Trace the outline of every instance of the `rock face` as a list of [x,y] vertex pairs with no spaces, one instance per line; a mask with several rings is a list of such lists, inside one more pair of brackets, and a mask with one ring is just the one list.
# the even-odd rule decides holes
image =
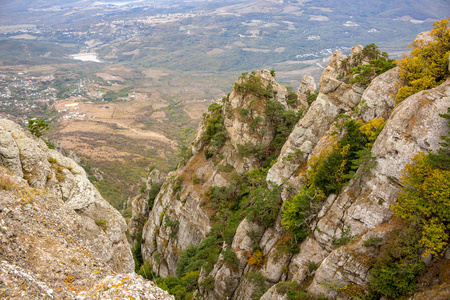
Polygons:
[[174,300],[175,298],[159,288],[152,282],[144,279],[140,276],[134,273],[127,274],[122,274],[114,276],[108,276],[96,284],[90,289],[88,291],[82,292],[76,297],[77,300],[100,299],[137,299],[160,300]]
[[[441,137],[448,129],[446,121],[438,115],[445,113],[450,105],[450,79],[433,89],[414,94],[396,106],[394,99],[398,90],[399,68],[394,68],[373,79],[367,87],[358,83],[348,84],[352,67],[369,63],[362,46],[355,46],[348,58],[336,50],[321,77],[317,99],[309,105],[306,100],[310,92],[317,90],[313,78],[304,77],[296,93],[300,104],[297,108],[306,108],[303,117],[296,123],[283,145],[277,158],[269,164],[265,181],[270,190],[280,190],[279,201],[288,201],[304,187],[311,161],[330,150],[344,135],[344,123],[348,119],[367,124],[375,119],[388,121],[374,142],[371,151],[373,166],[369,168],[360,167],[353,178],[338,192],[328,195],[321,203],[311,204],[311,214],[305,222],[309,234],[301,243],[292,245],[292,236],[281,226],[282,212],[277,210],[273,222],[268,226],[250,219],[242,218],[232,238],[221,240],[219,257],[211,267],[198,269],[199,285],[196,295],[205,299],[287,299],[286,290],[302,287],[305,297],[324,296],[330,299],[351,299],[343,291],[349,287],[368,288],[371,264],[380,253],[379,247],[368,247],[365,242],[372,239],[385,241],[398,225],[392,218],[391,205],[395,203],[401,188],[399,184],[402,171],[418,152],[436,151],[440,146]],[[210,209],[212,198],[204,194],[212,187],[230,187],[231,179],[262,166],[258,156],[261,150],[271,147],[279,129],[271,123],[267,108],[272,102],[288,108],[289,92],[275,81],[267,70],[253,73],[262,88],[249,87],[250,79],[244,76],[237,81],[231,94],[212,106],[201,125],[190,150],[192,156],[177,170],[169,174],[150,211],[143,232],[142,254],[145,260],[149,260],[157,274],[163,277],[176,274],[178,258],[189,245],[197,245],[206,238],[217,221],[214,209]],[[226,137],[220,147],[214,148],[207,134],[214,132],[210,123],[223,117],[223,133]],[[347,236],[353,241],[338,248],[337,241]],[[447,284],[435,289],[443,292],[444,298],[450,296]],[[426,297],[427,292],[420,292],[416,297]],[[243,200],[249,193],[249,188],[243,192]]]
[[134,264],[130,249],[125,235],[126,224],[119,212],[103,199],[97,190],[88,180],[84,170],[72,160],[62,155],[55,150],[49,149],[43,141],[35,138],[25,131],[18,125],[6,119],[0,119],[0,134],[6,139],[1,141],[4,146],[0,148],[3,165],[9,169],[16,175],[24,178],[32,188],[42,189],[54,195],[79,215],[85,228],[85,243],[91,247],[97,258],[109,264],[117,271],[132,271]]
[[155,196],[151,193],[156,193],[162,183],[161,172],[157,169],[153,169],[150,173],[145,185],[145,189],[142,191],[135,197],[129,201],[128,205],[131,205],[132,210],[132,214],[131,219],[128,223],[129,241],[130,245],[134,245],[137,240],[137,236],[142,233],[143,227],[147,219],[149,212],[149,200]]
[[299,88],[297,89],[297,93],[296,93],[301,104],[301,107],[306,108],[308,107],[308,103],[307,100],[308,96],[309,96],[316,91],[316,85],[315,81],[313,77],[308,75],[305,75],[302,79]]
[[[112,295],[122,298],[142,296],[146,299],[174,299],[162,290],[156,288],[149,282],[134,274],[125,275],[116,274],[115,270],[129,270],[132,266],[123,265],[128,262],[125,250],[129,251],[129,247],[121,248],[120,242],[112,251],[107,227],[108,221],[97,224],[86,216],[75,211],[58,196],[43,188],[34,188],[21,176],[16,176],[17,172],[0,165],[0,295],[2,299],[107,299]],[[2,128],[15,128],[17,133],[23,132],[15,124],[2,120]],[[116,258],[109,258],[110,251],[114,255],[113,250],[124,257],[122,261]],[[36,143],[33,137],[29,137],[30,143]],[[101,247],[105,248],[104,252],[98,252]],[[72,170],[79,170],[74,164]],[[93,245],[94,241],[101,245]]]

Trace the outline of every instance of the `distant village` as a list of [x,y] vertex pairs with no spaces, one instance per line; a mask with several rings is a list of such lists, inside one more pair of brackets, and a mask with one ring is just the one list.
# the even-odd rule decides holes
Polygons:
[[[0,74],[0,117],[9,118],[26,125],[29,119],[43,118],[55,121],[87,118],[86,114],[78,113],[78,102],[89,103],[100,102],[99,108],[109,109],[109,105],[101,103],[107,103],[103,98],[103,92],[100,91],[99,86],[94,79],[86,77],[78,80],[69,86],[70,91],[64,94],[64,98],[58,96],[59,90],[55,87],[56,79],[54,75],[39,76],[35,76],[22,72],[17,73]],[[48,108],[54,106],[59,108],[49,113]]]

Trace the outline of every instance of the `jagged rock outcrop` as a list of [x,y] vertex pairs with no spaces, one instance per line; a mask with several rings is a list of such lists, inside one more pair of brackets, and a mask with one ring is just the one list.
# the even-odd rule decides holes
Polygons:
[[55,150],[49,149],[43,141],[32,136],[15,123],[5,119],[0,119],[1,146],[0,151],[1,163],[16,175],[25,179],[32,188],[41,189],[53,195],[71,209],[78,214],[84,229],[85,234],[83,238],[84,243],[90,247],[97,258],[109,264],[115,271],[128,272],[133,270],[134,264],[129,245],[125,237],[126,224],[119,212],[103,199],[97,190],[88,180],[84,170],[71,159],[65,157]]
[[400,81],[399,72],[399,67],[396,67],[374,78],[369,86],[365,89],[357,108],[360,114],[360,118],[366,122],[372,119],[379,118],[387,119],[395,106],[395,102],[394,100],[399,88],[398,82]]
[[[199,293],[205,299],[248,299],[252,298],[271,299],[287,299],[286,290],[301,287],[316,296],[324,295],[330,299],[351,299],[339,291],[345,286],[367,287],[373,262],[380,253],[380,248],[367,246],[365,242],[371,239],[385,241],[398,226],[392,219],[391,205],[395,203],[401,187],[399,182],[402,171],[418,152],[436,151],[447,128],[446,121],[438,115],[445,113],[450,105],[450,79],[433,89],[412,95],[398,105],[394,100],[399,88],[399,68],[394,68],[372,79],[367,87],[361,83],[349,84],[354,66],[370,64],[362,46],[355,46],[348,57],[336,50],[320,78],[318,98],[310,105],[306,102],[307,94],[315,90],[315,82],[305,76],[297,92],[298,100],[307,110],[287,138],[275,163],[271,165],[266,178],[268,189],[281,189],[281,201],[288,201],[304,187],[310,161],[336,145],[336,141],[343,138],[345,120],[361,121],[366,124],[375,119],[385,119],[387,123],[376,139],[371,150],[373,166],[367,169],[363,164],[352,179],[336,193],[329,194],[322,202],[311,204],[311,214],[306,221],[309,234],[294,251],[289,243],[293,237],[281,226],[281,211],[269,226],[245,219],[239,223],[231,243],[222,241],[220,253],[215,264],[209,269],[202,268],[199,272]],[[230,173],[222,171],[227,168],[241,174],[261,166],[252,147],[247,156],[239,152],[240,146],[248,144],[268,147],[274,138],[275,130],[268,121],[263,101],[258,102],[258,92],[262,95],[268,90],[245,93],[242,89],[246,82],[244,78],[239,78],[231,94],[217,103],[223,117],[227,138],[222,147],[216,149],[204,138],[215,112],[209,112],[200,127],[191,149],[192,156],[185,165],[169,175],[156,200],[144,229],[143,256],[153,264],[154,270],[161,276],[174,275],[180,253],[191,244],[196,245],[206,237],[214,223],[211,219],[214,213],[204,192],[212,186],[227,187],[231,179]],[[287,108],[287,90],[277,84],[268,71],[255,73],[265,89],[269,87],[275,91],[273,99]],[[350,237],[351,242],[339,247],[337,242],[345,236]],[[225,260],[230,250],[237,257],[232,264]],[[256,130],[249,125],[256,119],[261,120]],[[208,288],[200,284],[208,281]],[[443,284],[442,290],[449,288]]]
[[[229,168],[241,174],[258,166],[259,162],[255,157],[243,156],[239,153],[239,146],[258,145],[267,146],[272,142],[276,133],[273,125],[269,121],[265,112],[267,104],[252,93],[246,93],[245,89],[257,88],[261,92],[271,93],[274,101],[286,106],[287,89],[276,82],[268,70],[256,72],[250,76],[255,80],[250,87],[245,85],[248,79],[242,78],[238,80],[230,95],[217,102],[224,125],[224,133],[229,138],[221,148],[216,150],[219,161],[205,158],[205,152],[209,149],[205,140],[208,124],[208,115],[200,126],[191,149],[192,157],[184,166],[169,174],[158,195],[144,228],[142,251],[145,260],[149,260],[154,266],[158,266],[155,271],[162,276],[173,275],[175,271],[178,257],[176,253],[185,249],[191,244],[195,245],[205,238],[211,227],[210,217],[207,210],[203,208],[208,200],[204,193],[212,186],[227,186],[231,178]],[[254,127],[250,126],[250,120],[256,120]]]
[[[85,216],[79,214],[58,197],[44,189],[31,187],[27,181],[4,166],[0,166],[0,298],[5,299],[106,299],[113,295],[124,299],[128,295],[145,297],[149,299],[172,299],[174,298],[156,287],[150,282],[135,274],[116,274],[114,270],[126,269],[119,260],[111,259],[105,262],[103,253],[98,253],[98,246],[92,246],[92,234],[98,234],[94,228],[88,228]],[[93,224],[102,231],[106,231],[107,223]],[[105,248],[109,246],[108,238],[102,238],[107,241],[98,240]],[[2,119],[3,128],[7,127]],[[116,248],[120,255],[121,248]]]
[[[292,185],[298,185],[302,180],[295,174],[307,161],[313,152],[314,148],[335,121],[336,117],[340,114],[350,111],[358,102],[361,98],[364,90],[357,84],[351,85],[336,79],[344,76],[345,69],[342,65],[344,58],[341,51],[335,51],[321,77],[319,85],[320,87],[318,97],[311,105],[305,115],[294,128],[291,134],[283,147],[275,165],[269,171],[267,180],[280,185],[289,180]],[[353,56],[361,52],[362,47],[357,45],[347,59],[351,62]],[[301,151],[301,155],[297,155],[296,159],[285,162],[288,157],[294,155],[297,151]]]
[[302,108],[307,108],[309,104],[308,105],[307,99],[311,94],[315,92],[317,87],[315,81],[313,77],[308,75],[304,75],[298,88],[296,93],[300,102]]

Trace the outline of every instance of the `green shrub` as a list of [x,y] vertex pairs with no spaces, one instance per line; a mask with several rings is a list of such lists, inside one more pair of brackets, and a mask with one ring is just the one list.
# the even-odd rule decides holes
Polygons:
[[250,122],[249,127],[251,132],[257,131],[256,130],[263,119],[261,116],[257,116]]
[[311,275],[311,273],[319,268],[319,265],[316,263],[312,261],[308,261],[307,263],[308,271]]
[[372,79],[381,74],[396,66],[393,59],[389,59],[389,55],[385,52],[381,53],[378,48],[375,44],[371,44],[365,46],[362,51],[362,55],[370,60],[369,65],[365,64],[354,67],[351,71],[352,77],[349,82],[351,84],[358,82],[365,86],[369,85]]
[[152,184],[149,193],[149,195],[148,206],[150,210],[152,209],[154,202],[160,190],[161,186],[161,185],[155,182],[153,183]]
[[296,281],[291,281],[293,282],[280,282],[276,284],[276,287],[277,293],[281,294],[285,294],[289,291],[287,290],[294,290],[297,288],[298,284]]
[[355,236],[352,236],[350,232],[351,230],[350,225],[346,226],[348,227],[342,229],[341,236],[342,237],[335,239],[334,237],[333,240],[333,245],[337,248],[343,246],[347,244],[355,238]]
[[239,267],[239,260],[237,257],[235,252],[229,247],[227,247],[227,249],[222,253],[223,255],[223,260],[226,266],[231,269],[237,270]]
[[181,191],[182,187],[182,179],[179,177],[177,177],[173,182],[172,189],[174,192],[178,192]]
[[354,120],[346,120],[344,123],[345,133],[341,140],[337,142],[333,149],[328,153],[325,151],[318,157],[311,159],[310,164],[310,169],[308,172],[308,183],[314,188],[322,191],[327,196],[333,193],[338,193],[346,182],[350,179],[348,175],[358,167],[362,162],[359,156],[365,152],[361,152],[366,146],[368,142],[367,137],[360,131],[361,123]]
[[295,238],[297,242],[301,242],[305,238],[308,236],[309,232],[308,227],[306,223],[307,217],[311,214],[311,209],[310,204],[314,197],[312,191],[303,188],[298,194],[291,199],[283,203],[283,209],[281,223],[285,229],[292,233]]
[[187,291],[191,291],[195,290],[198,286],[198,282],[199,276],[200,271],[191,271],[181,278],[181,282],[185,287]]
[[418,244],[420,236],[415,228],[408,228],[401,231],[393,232],[390,238],[386,244],[382,246],[380,255],[376,259],[374,265],[371,271],[370,283],[373,290],[384,296],[392,298],[397,298],[400,296],[409,294],[414,292],[416,288],[417,277],[424,268],[424,264],[419,255],[420,248]]
[[313,93],[311,93],[307,98],[307,102],[309,106],[317,99],[319,93],[317,92]]
[[383,242],[383,238],[375,237],[371,237],[365,241],[364,242],[364,246],[369,247],[374,246],[378,246],[382,244]]
[[143,264],[144,263],[141,251],[142,239],[142,231],[140,232],[138,232],[136,238],[137,239],[131,250],[133,255],[133,258],[135,262],[135,272],[138,273],[140,268]]
[[250,272],[246,274],[247,279],[253,284],[255,289],[251,296],[252,300],[259,300],[265,292],[266,292],[268,288],[265,282],[265,279],[263,275],[259,272]]
[[46,122],[42,119],[38,120],[28,120],[28,128],[30,133],[35,136],[39,138],[43,135],[43,131],[45,131],[49,129],[49,124],[45,123]]
[[233,85],[236,92],[240,93],[245,96],[249,94],[253,94],[255,96],[259,98],[268,98],[273,97],[273,86],[269,83],[266,88],[262,83],[260,77],[256,77],[254,73],[248,76],[244,73],[240,76],[241,82],[237,82]]
[[443,170],[450,170],[450,107],[447,109],[448,113],[446,114],[440,114],[440,116],[446,119],[448,124],[449,129],[447,135],[441,136],[442,142],[440,143],[441,147],[438,149],[437,153],[430,153],[429,156],[430,163],[436,168]]
[[280,198],[281,188],[277,186],[270,189],[266,187],[261,187],[253,190],[249,193],[248,198],[248,207],[246,210],[246,215],[247,219],[253,222],[257,222],[267,228],[271,226],[277,218],[281,205],[281,200]]
[[291,300],[314,300],[314,297],[311,292],[303,291],[292,290],[288,290],[287,293],[288,299]]
[[206,159],[209,159],[213,157],[214,153],[214,151],[213,150],[208,148],[208,149],[205,150],[204,155]]
[[210,276],[209,276],[205,278],[205,280],[200,283],[199,286],[203,288],[207,291],[209,291],[213,289],[214,287],[214,278]]
[[[210,113],[209,117],[207,117],[206,121],[206,129],[202,137],[202,140],[207,143],[211,146],[211,152],[207,155],[214,154],[213,150],[217,150],[221,148],[225,144],[227,137],[227,133],[224,125],[223,120],[222,106],[214,102],[208,109]],[[207,156],[206,151],[204,156]]]
[[245,108],[240,108],[239,111],[240,115],[245,116],[247,116],[249,112],[249,109]]
[[295,92],[291,92],[287,95],[286,100],[287,104],[292,107],[296,107],[298,103],[298,97],[296,93]]
[[153,280],[157,277],[154,273],[152,269],[153,269],[152,265],[147,259],[139,268],[136,272],[136,273],[149,280]]

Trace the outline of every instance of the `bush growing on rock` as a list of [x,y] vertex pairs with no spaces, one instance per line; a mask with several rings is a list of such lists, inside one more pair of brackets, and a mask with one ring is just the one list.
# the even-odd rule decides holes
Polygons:
[[341,189],[350,179],[354,177],[355,170],[367,163],[368,168],[363,168],[366,172],[373,164],[368,163],[372,159],[370,151],[374,141],[384,125],[384,120],[372,120],[363,125],[361,122],[353,120],[346,120],[342,128],[345,132],[340,141],[335,140],[333,146],[323,151],[317,156],[313,156],[308,164],[309,168],[307,172],[307,182],[297,195],[283,203],[283,210],[281,223],[285,229],[289,231],[299,243],[308,236],[308,223],[313,215],[320,206],[318,204],[331,194],[337,194]]
[[431,35],[436,40],[426,45],[421,45],[422,40],[410,45],[414,47],[409,56],[406,56],[398,63],[400,67],[400,75],[403,85],[399,90],[396,96],[396,102],[399,103],[411,95],[426,89],[435,87],[442,83],[450,74],[448,70],[450,50],[450,27],[448,27],[450,19],[444,19],[433,24],[434,29],[431,31]]
[[371,287],[375,292],[388,297],[394,298],[414,292],[416,288],[417,276],[424,268],[424,264],[420,258],[420,248],[418,244],[420,236],[413,227],[408,229],[399,231],[392,233],[386,245],[382,247],[380,255],[375,260],[371,273],[370,281]]
[[369,64],[362,64],[353,68],[351,71],[352,78],[348,81],[351,84],[358,82],[365,86],[369,85],[370,82],[377,76],[385,72],[394,67],[395,67],[394,60],[389,59],[389,55],[385,52],[381,53],[377,46],[374,44],[369,44],[364,47],[361,53],[363,57],[369,59]]
[[425,250],[424,256],[431,254],[436,255],[441,253],[445,250],[449,236],[450,222],[450,183],[450,171],[433,167],[427,155],[423,153],[419,153],[415,157],[412,164],[406,166],[404,174],[401,180],[404,191],[400,193],[398,201],[392,208],[395,216],[400,219],[406,220],[412,225],[420,228],[421,236],[419,243]]

